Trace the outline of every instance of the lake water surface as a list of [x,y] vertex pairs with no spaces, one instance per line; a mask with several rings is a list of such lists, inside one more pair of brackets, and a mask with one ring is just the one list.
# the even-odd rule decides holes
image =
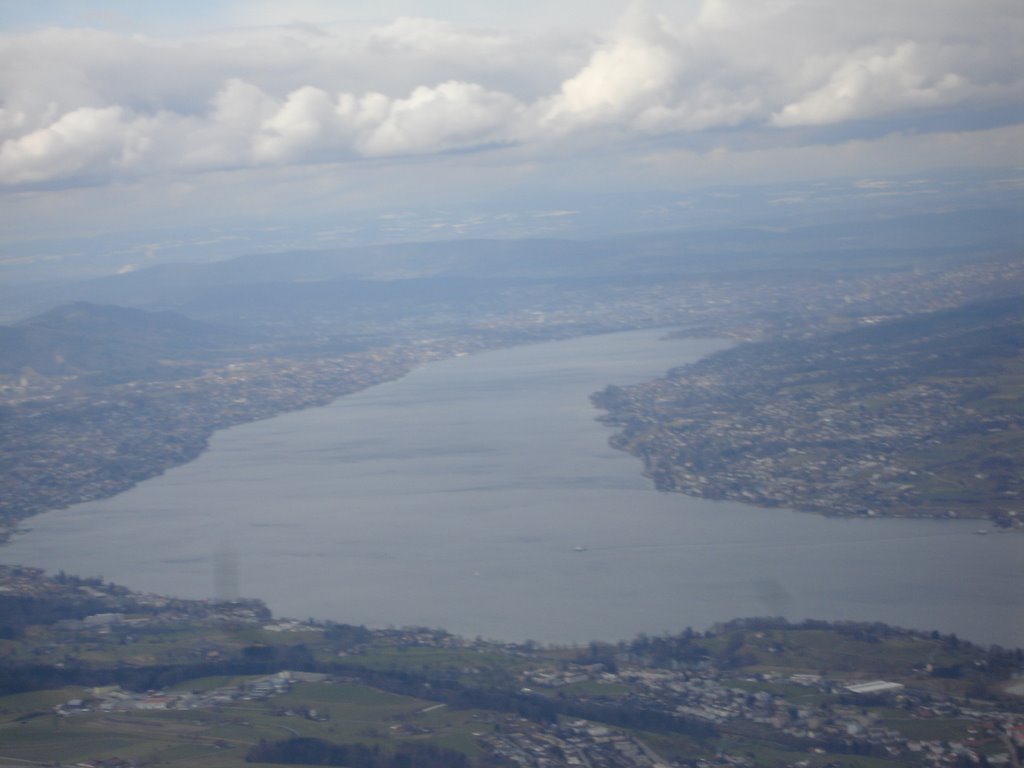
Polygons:
[[872,620],[921,629],[951,632],[978,642],[1024,647],[1024,535],[974,535],[979,523],[907,520],[842,520],[656,492],[635,458],[608,448],[609,428],[599,423],[587,396],[609,383],[626,384],[645,380],[727,345],[722,341],[665,340],[661,331],[639,331],[532,345],[443,361],[325,406],[221,431],[201,458],[110,499],[34,517],[27,532],[0,549],[0,560],[104,578],[142,591],[205,598],[238,582],[242,595],[263,598],[278,615],[383,626],[434,625],[466,636],[552,642],[628,639],[638,633],[674,632],[740,616]]

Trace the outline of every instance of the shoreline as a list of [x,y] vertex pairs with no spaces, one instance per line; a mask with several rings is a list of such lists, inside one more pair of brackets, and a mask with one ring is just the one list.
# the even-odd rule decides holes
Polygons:
[[[40,496],[38,489],[22,491],[29,496],[20,509],[10,509],[11,501],[0,499],[0,547],[14,537],[32,517],[82,504],[113,498],[169,471],[197,460],[208,450],[210,439],[219,431],[280,416],[288,413],[327,406],[339,398],[403,378],[418,367],[454,357],[528,345],[628,331],[659,330],[664,326],[592,327],[585,329],[547,328],[542,335],[528,334],[492,337],[472,335],[408,341],[344,355],[297,358],[269,357],[243,363],[227,363],[207,370],[202,377],[185,383],[193,389],[185,393],[171,391],[177,405],[162,403],[159,416],[174,423],[173,445],[161,445],[158,440],[168,436],[149,426],[153,416],[146,413],[126,422],[92,424],[95,432],[126,433],[140,444],[127,461],[145,460],[144,467],[133,467],[130,477],[98,476],[72,489],[58,490]],[[183,385],[174,380],[163,382],[143,382],[160,396]],[[106,399],[135,396],[135,383],[103,393]],[[37,476],[35,483],[61,487],[60,472],[50,472],[51,477]],[[69,399],[70,407],[86,412],[96,406],[88,399]],[[95,470],[91,467],[73,466],[68,474]],[[239,368],[252,379],[248,382],[238,379]],[[9,492],[18,493],[14,483],[9,483]],[[295,386],[296,373],[303,382]],[[280,379],[290,379],[282,387]],[[80,453],[79,462],[88,457]],[[68,405],[60,400],[57,407]]]
[[[595,471],[608,478],[609,488],[621,486],[634,494],[638,513],[647,508],[646,498],[672,516],[664,518],[673,529],[700,524],[710,532],[722,529],[721,537],[716,534],[709,541],[731,542],[724,528],[730,525],[729,519],[748,521],[751,527],[743,526],[745,530],[762,530],[766,538],[758,541],[800,542],[805,536],[811,541],[825,543],[823,536],[838,541],[848,540],[847,553],[883,551],[897,558],[885,557],[894,566],[897,561],[914,564],[908,573],[931,573],[932,567],[923,558],[937,550],[936,545],[927,543],[930,537],[938,537],[938,549],[951,548],[981,563],[993,559],[985,554],[994,552],[1016,552],[1016,542],[1003,537],[988,537],[988,541],[969,535],[973,526],[962,521],[959,525],[928,526],[927,521],[893,521],[895,527],[852,521],[838,525],[836,522],[822,523],[825,518],[805,518],[787,510],[768,510],[740,504],[735,509],[736,517],[725,516],[732,511],[732,504],[723,505],[703,503],[693,508],[683,495],[650,494],[650,487],[639,475],[639,468],[633,458],[604,447],[608,429],[594,419],[595,413],[585,401],[594,381],[640,381],[649,371],[665,367],[659,361],[678,362],[687,359],[687,348],[695,351],[709,349],[708,345],[682,345],[675,347],[655,341],[661,333],[647,333],[645,336],[618,335],[617,340],[590,339],[589,341],[572,342],[560,347],[558,345],[538,348],[537,351],[508,350],[492,362],[476,357],[465,361],[446,360],[444,365],[424,373],[423,381],[427,388],[415,384],[392,384],[380,393],[360,396],[357,401],[334,410],[336,418],[329,418],[329,413],[289,414],[279,426],[273,423],[238,432],[223,445],[228,449],[211,464],[158,481],[152,492],[126,498],[113,504],[92,504],[82,509],[83,514],[92,510],[102,516],[94,519],[103,523],[93,524],[90,517],[78,517],[78,509],[54,515],[39,523],[34,534],[19,542],[8,558],[20,558],[20,563],[42,565],[55,572],[59,568],[86,575],[100,574],[150,591],[201,597],[221,593],[208,589],[212,565],[177,565],[189,561],[181,558],[190,556],[186,549],[194,547],[190,531],[197,531],[196,524],[216,524],[207,538],[217,539],[217,531],[223,528],[226,536],[245,535],[244,585],[249,588],[240,592],[266,598],[276,611],[297,616],[323,616],[384,626],[396,620],[452,627],[452,630],[470,634],[481,632],[485,636],[517,638],[520,634],[546,641],[569,639],[583,640],[591,636],[625,638],[627,629],[638,626],[647,632],[664,628],[669,615],[627,610],[621,620],[607,627],[613,631],[600,635],[600,625],[588,619],[579,623],[583,631],[543,623],[548,619],[538,613],[538,621],[529,623],[528,617],[493,624],[479,622],[465,611],[461,613],[440,606],[439,610],[404,610],[403,605],[408,602],[396,597],[393,605],[387,595],[399,595],[388,580],[380,582],[382,608],[365,610],[357,594],[346,599],[343,595],[333,602],[339,603],[340,611],[326,612],[304,597],[295,603],[289,603],[285,588],[276,589],[272,583],[258,574],[257,562],[277,567],[276,560],[264,560],[261,551],[271,557],[271,549],[262,548],[255,530],[250,535],[246,520],[254,521],[260,529],[264,523],[278,519],[293,522],[294,533],[285,525],[278,534],[275,527],[272,549],[278,552],[283,544],[287,551],[303,552],[312,557],[331,557],[332,553],[350,552],[358,557],[374,559],[386,551],[408,565],[401,566],[404,573],[408,569],[416,570],[421,557],[431,557],[416,545],[406,548],[402,542],[391,542],[377,535],[379,526],[371,518],[375,516],[386,527],[388,519],[405,520],[402,503],[397,506],[384,497],[370,506],[353,503],[348,510],[340,509],[336,513],[330,503],[322,510],[333,521],[337,517],[340,528],[323,516],[310,520],[314,523],[318,520],[326,527],[309,545],[297,538],[305,526],[299,507],[293,513],[283,514],[291,502],[286,499],[299,499],[302,505],[307,503],[301,493],[297,497],[286,489],[280,497],[273,492],[274,488],[289,488],[268,463],[255,477],[266,478],[264,485],[252,485],[259,490],[255,494],[244,495],[245,466],[251,462],[261,467],[264,463],[285,461],[285,471],[302,483],[307,481],[304,470],[290,471],[287,456],[293,456],[298,463],[325,467],[328,477],[344,472],[341,465],[335,470],[329,467],[338,461],[343,461],[355,476],[378,477],[376,465],[349,464],[358,457],[353,448],[365,445],[372,448],[371,456],[390,457],[390,445],[364,442],[364,438],[376,439],[375,435],[394,435],[404,441],[411,439],[402,435],[409,427],[424,437],[408,448],[419,456],[432,442],[436,446],[438,429],[457,413],[464,413],[468,417],[482,416],[495,410],[493,393],[498,383],[524,366],[550,380],[564,379],[570,385],[568,394],[578,405],[572,406],[575,421],[580,424],[580,437],[584,442],[574,439],[567,444],[566,460],[578,452],[581,462],[588,453],[586,445],[593,446],[602,461],[612,461],[614,464],[580,464],[581,477],[596,477]],[[777,591],[743,590],[743,600],[725,604],[717,611],[702,611],[698,605],[678,613],[694,625],[704,626],[707,620],[725,620],[729,615],[758,615],[766,611],[769,615],[780,613],[796,620],[809,615],[837,618],[883,619],[893,624],[905,624],[931,630],[933,627],[968,635],[962,623],[945,622],[939,612],[948,601],[936,603],[936,611],[908,612],[901,623],[899,613],[868,608],[859,611],[830,611],[810,595],[803,595],[798,583],[785,576],[785,569],[761,568],[743,578],[761,578],[758,573],[781,584],[783,597]],[[629,527],[628,520],[621,511],[600,512],[605,502],[595,498],[593,508],[603,522],[591,535],[565,529],[570,522],[557,524],[557,530],[531,518],[520,520],[517,530],[545,531],[556,537],[550,541],[564,544],[564,552],[571,552],[574,545],[587,545],[590,555],[555,555],[537,563],[542,572],[549,560],[552,568],[575,571],[597,567],[601,560],[633,562],[633,555],[606,555],[603,551],[607,537],[621,535],[614,533],[615,525]],[[443,410],[429,409],[423,415],[434,414],[422,424],[409,422],[413,409],[420,410],[416,393],[449,392],[462,379],[479,397],[463,405],[461,395],[454,400],[448,394],[440,399]],[[158,537],[151,546],[139,537],[159,522],[147,510],[167,508],[169,518],[181,517],[175,524],[170,518],[167,536]],[[549,389],[533,389],[522,382],[522,398],[508,402],[513,414],[525,413],[522,409],[532,410]],[[385,464],[382,469],[396,479],[395,473],[412,472],[403,487],[406,497],[412,498],[420,487],[431,487],[435,481],[428,481],[428,486],[421,485],[412,466]],[[467,531],[465,553],[470,562],[478,559],[481,551],[489,551],[487,542],[495,536],[495,530],[480,528],[480,535],[486,533],[486,541]],[[428,505],[429,497],[412,501],[421,511],[430,511],[430,516],[423,519],[436,529],[449,518],[438,514],[449,503],[441,498],[436,505]],[[101,524],[113,534],[109,544],[104,544],[102,559],[90,558],[90,532],[97,529],[96,525]],[[578,499],[580,504],[589,505],[590,495],[563,495],[551,500],[550,513],[562,518],[572,510],[564,505]],[[520,435],[509,447],[517,451],[527,449],[531,442],[535,442],[540,430],[524,424],[511,433]],[[367,497],[381,484],[329,486],[330,493]],[[664,578],[675,578],[683,572],[667,563],[676,555],[651,552],[650,565],[657,568],[664,561]],[[566,591],[567,598],[588,615],[594,614],[591,608],[582,608],[590,604],[587,592],[574,588]],[[352,534],[345,535],[344,529],[356,525],[362,533],[356,536],[367,543],[351,550],[345,542]],[[477,430],[505,434],[504,421],[481,422]],[[460,504],[475,506],[482,513],[488,509],[489,500],[464,497]],[[812,550],[806,552],[814,568],[827,568],[829,565]],[[322,451],[336,443],[341,451],[336,458],[331,452],[316,456],[313,453],[303,453],[303,444],[308,451]],[[393,414],[388,410],[377,410],[395,398],[405,408]],[[656,537],[654,541],[689,543],[689,538],[671,538],[674,534],[666,528],[666,538]],[[695,594],[699,594],[700,574],[690,573],[681,577],[694,584]],[[980,626],[1002,627],[1007,621],[994,617],[992,620],[982,618]],[[222,478],[224,481],[207,489],[201,484],[204,477]],[[264,447],[258,454],[251,457],[243,452],[248,445]],[[894,547],[888,542],[907,539],[906,554],[900,554],[901,546]],[[194,554],[201,555],[205,564],[208,545],[197,539],[200,550]],[[994,642],[1007,642],[1017,634],[990,636]],[[636,546],[650,544],[650,536],[634,536]],[[574,354],[580,354],[580,363],[566,367],[560,361],[568,362]],[[554,391],[551,393],[552,413],[566,408],[554,400]],[[637,378],[623,378],[620,373],[627,370],[638,371]],[[611,367],[591,369],[603,357]],[[570,371],[588,371],[587,377],[575,378]],[[275,435],[294,435],[278,445]],[[761,555],[756,550],[747,553],[759,563]],[[453,449],[461,445],[454,433],[451,435]],[[326,444],[312,438],[315,433],[326,437]],[[138,572],[142,578],[134,582],[127,575]],[[633,579],[623,572],[628,581],[623,584],[650,580]],[[919,530],[924,535],[919,544],[913,543]],[[392,510],[394,515],[380,516],[375,512]],[[798,559],[803,557],[803,548],[792,552]],[[627,353],[637,349],[637,363]],[[723,566],[723,576],[737,569]],[[639,368],[639,361],[644,357],[650,362]],[[483,525],[490,518],[475,515]],[[555,467],[546,457],[543,467]],[[984,576],[992,569],[984,568],[977,571]],[[478,438],[470,434],[470,441],[476,446]],[[439,465],[429,464],[424,467],[432,471]],[[326,546],[326,542],[337,540],[337,546]],[[165,571],[173,580],[161,579]],[[657,600],[646,601],[657,609]],[[174,506],[175,497],[180,502],[180,510]],[[266,506],[260,506],[260,499],[268,499]],[[781,602],[789,592],[794,598]],[[860,543],[878,540],[880,545]],[[528,555],[509,550],[513,556]],[[371,406],[371,410],[362,409],[361,403]],[[555,475],[561,476],[563,470],[555,469]],[[222,445],[218,442],[211,443],[214,449]],[[475,371],[487,371],[486,378]],[[136,553],[152,552],[140,558]],[[303,437],[311,429],[309,441]],[[576,594],[583,598],[584,602],[577,602]],[[158,565],[164,557],[167,565]],[[539,558],[543,552],[534,548]],[[140,570],[141,563],[151,563]],[[991,577],[985,576],[985,582],[990,583]],[[384,548],[375,547],[378,540]],[[626,501],[627,510],[633,502]],[[71,536],[64,538],[62,530]],[[455,485],[460,486],[462,481],[456,480]],[[788,533],[773,533],[773,531],[787,531]],[[75,529],[83,535],[74,535]]]
[[[76,505],[113,498],[169,471],[197,460],[209,449],[210,439],[220,431],[308,409],[325,407],[338,399],[378,385],[399,380],[420,366],[459,356],[583,337],[634,331],[663,330],[669,338],[688,337],[675,326],[632,326],[624,328],[600,328],[566,333],[565,329],[552,329],[539,338],[483,339],[476,337],[458,337],[436,340],[433,348],[416,341],[341,356],[304,359],[266,358],[251,363],[255,367],[271,368],[276,363],[287,366],[284,370],[304,369],[308,386],[274,393],[273,370],[249,384],[241,409],[238,402],[225,402],[227,393],[210,389],[200,393],[211,407],[196,421],[185,420],[179,431],[174,453],[147,457],[152,461],[142,472],[128,477],[106,477],[63,494],[55,503],[32,499],[28,512],[6,512],[7,521],[0,523],[0,548],[25,529],[24,523],[39,514],[67,509]],[[595,409],[604,413],[596,418],[614,430],[608,437],[609,446],[642,461],[641,475],[651,483],[651,490],[682,495],[690,498],[734,502],[769,510],[792,511],[838,519],[906,519],[992,522],[989,517],[909,510],[904,513],[862,510],[854,511],[819,504],[777,503],[760,499],[739,487],[735,493],[706,493],[704,487],[682,488],[660,476],[650,457],[624,441],[616,405],[605,402],[605,394],[616,387],[612,385],[589,396]],[[153,437],[142,424],[132,424],[144,438]],[[985,533],[1006,533],[1015,529],[993,526]],[[221,412],[209,412],[222,405]]]

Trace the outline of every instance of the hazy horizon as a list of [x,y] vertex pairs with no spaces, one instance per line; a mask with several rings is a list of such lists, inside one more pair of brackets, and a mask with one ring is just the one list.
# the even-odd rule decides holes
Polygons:
[[333,2],[140,4],[111,0],[0,5],[0,197],[0,281],[108,275],[165,262],[214,260],[245,253],[417,240],[544,237],[590,238],[629,233],[747,227],[766,232],[922,215],[1018,211],[1021,196],[1024,8],[1010,0],[941,0],[922,15],[917,3],[712,0],[686,2],[604,3],[476,5],[404,0],[368,8]]

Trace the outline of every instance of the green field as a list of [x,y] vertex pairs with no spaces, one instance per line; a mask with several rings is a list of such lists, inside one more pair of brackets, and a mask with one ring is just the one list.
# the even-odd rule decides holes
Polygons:
[[[879,624],[807,622],[796,626],[779,619],[740,619],[700,633],[638,638],[629,643],[546,648],[463,642],[436,630],[376,630],[326,623],[279,633],[224,617],[225,607],[212,608],[218,618],[204,620],[196,605],[175,607],[187,616],[146,626],[125,623],[101,630],[67,630],[74,622],[57,625],[44,599],[7,603],[17,610],[31,609],[50,623],[25,623],[0,645],[7,662],[0,679],[9,691],[38,690],[0,697],[0,763],[68,764],[117,758],[152,765],[222,768],[245,765],[245,755],[263,740],[299,752],[310,744],[283,744],[293,737],[308,737],[332,744],[378,748],[388,758],[451,749],[484,766],[499,754],[537,755],[590,730],[573,724],[582,719],[618,736],[587,741],[586,749],[616,750],[630,732],[667,760],[725,753],[765,766],[795,765],[882,768],[892,762],[819,752],[850,725],[886,728],[914,740],[976,739],[994,755],[1004,750],[998,734],[977,718],[957,713],[965,698],[988,699],[996,706],[1024,657],[1020,652],[977,647],[953,637],[905,631]],[[844,689],[850,682],[874,679],[904,683],[907,696],[859,698]],[[73,607],[76,583],[50,583],[31,573],[28,589],[60,593]],[[791,676],[810,672],[827,678],[824,685],[799,685]],[[553,688],[529,682],[544,677],[578,682]],[[47,690],[56,680],[103,685]],[[263,745],[263,755],[285,755],[270,745]],[[611,752],[587,756],[600,762]],[[827,737],[807,735],[823,727]],[[886,754],[877,742],[871,754]]]
[[[395,695],[358,684],[299,683],[288,693],[263,700],[192,710],[93,712],[62,717],[53,714],[53,707],[71,699],[88,697],[88,690],[76,688],[0,697],[0,760],[69,763],[115,757],[144,760],[167,766],[206,766],[210,768],[245,765],[244,752],[261,739],[276,740],[298,735],[345,743],[356,742],[386,745],[412,739],[429,739],[434,743],[463,752],[474,758],[479,752],[473,733],[491,728],[482,713],[473,710],[451,711],[430,701]],[[210,678],[190,681],[182,687],[191,690],[210,690],[243,680],[236,678]]]

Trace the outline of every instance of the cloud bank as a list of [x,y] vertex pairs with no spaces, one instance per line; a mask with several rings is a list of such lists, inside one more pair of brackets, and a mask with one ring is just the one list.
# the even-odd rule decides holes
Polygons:
[[464,27],[439,19],[402,17],[387,25],[360,29],[303,23],[177,38],[121,34],[96,29],[57,27],[0,36],[0,184],[15,188],[43,184],[78,185],[157,174],[175,174],[312,163],[372,162],[387,158],[488,151],[506,146],[539,156],[586,143],[663,140],[684,146],[694,136],[713,141],[740,129],[756,143],[789,147],[809,130],[833,129],[846,141],[903,129],[909,120],[928,118],[949,130],[988,130],[1019,120],[1024,99],[1024,6],[1016,0],[930,0],[926,14],[919,3],[900,0],[706,0],[679,8],[637,7],[597,39]]

